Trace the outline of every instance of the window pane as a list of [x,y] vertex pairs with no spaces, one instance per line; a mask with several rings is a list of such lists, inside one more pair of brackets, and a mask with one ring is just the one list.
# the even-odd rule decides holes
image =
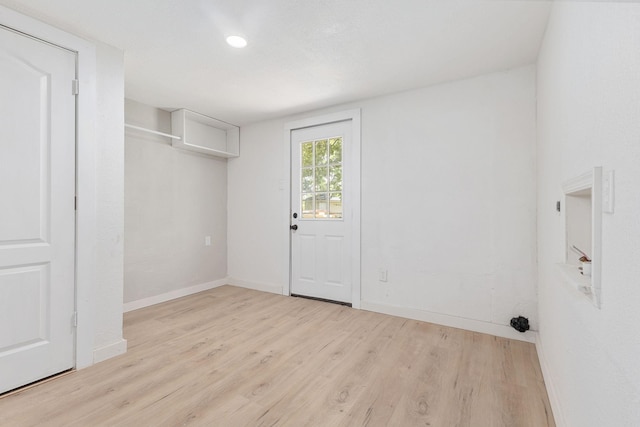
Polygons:
[[301,195],[301,219],[343,219],[343,203],[342,199],[343,185],[342,168],[343,152],[343,138],[339,136],[330,138],[311,141],[306,141],[301,143],[300,191]]
[[330,163],[340,163],[342,160],[342,136],[337,138],[333,138],[329,140],[329,159]]
[[330,179],[329,191],[342,191],[342,166],[330,166],[330,174],[329,181]]
[[330,196],[330,215],[329,213],[330,218],[342,218],[342,193],[331,193]]
[[302,165],[303,167],[308,166],[313,166],[313,142],[305,142],[300,145],[302,145],[301,149]]
[[302,202],[301,210],[302,212],[302,218],[314,218],[314,194],[302,194],[301,202]]
[[315,142],[315,155],[316,165],[323,165],[327,164],[328,158],[328,140],[320,140]]
[[316,218],[324,218],[328,217],[329,212],[328,199],[328,193],[320,193],[316,195]]
[[316,183],[315,190],[317,192],[328,191],[328,169],[325,165],[325,167],[316,167],[315,170],[316,171],[315,182]]
[[303,168],[301,175],[301,184],[302,192],[314,192],[314,183],[313,168]]

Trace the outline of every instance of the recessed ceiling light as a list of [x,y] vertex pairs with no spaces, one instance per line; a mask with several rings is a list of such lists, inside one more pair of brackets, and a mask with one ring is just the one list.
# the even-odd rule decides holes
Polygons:
[[226,40],[229,45],[236,48],[244,48],[247,44],[247,43],[246,39],[240,36],[234,35],[226,37]]

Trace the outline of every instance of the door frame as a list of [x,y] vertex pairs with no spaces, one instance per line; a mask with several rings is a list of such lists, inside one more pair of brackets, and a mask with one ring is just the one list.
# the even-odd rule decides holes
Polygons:
[[295,130],[345,121],[351,121],[352,133],[352,158],[353,182],[354,190],[352,195],[353,203],[352,209],[353,215],[351,243],[350,253],[352,262],[351,273],[352,295],[352,307],[359,310],[361,301],[361,243],[360,239],[361,205],[361,109],[353,109],[284,123],[284,173],[283,188],[282,219],[281,228],[283,232],[283,269],[286,279],[286,283],[283,287],[283,295],[291,296],[291,235],[289,227],[292,210],[291,189],[291,134]]
[[94,361],[94,352],[93,345],[95,333],[94,286],[96,282],[95,238],[96,220],[95,204],[96,198],[95,184],[96,180],[95,144],[96,102],[96,47],[87,41],[37,20],[0,5],[0,24],[16,31],[77,53],[77,77],[80,89],[76,101],[76,192],[77,198],[75,264],[75,301],[77,317],[75,352],[75,365],[77,369],[92,365]]

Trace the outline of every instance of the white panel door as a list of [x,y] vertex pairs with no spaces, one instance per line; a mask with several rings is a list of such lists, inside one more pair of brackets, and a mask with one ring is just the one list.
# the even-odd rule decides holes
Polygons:
[[351,120],[295,130],[291,131],[291,205],[291,293],[294,294],[350,303],[352,298],[351,247],[353,220],[352,210],[353,194],[350,145],[352,139]]
[[0,27],[0,393],[74,367],[74,316],[75,148],[75,97],[72,92],[72,83],[76,75],[76,54]]

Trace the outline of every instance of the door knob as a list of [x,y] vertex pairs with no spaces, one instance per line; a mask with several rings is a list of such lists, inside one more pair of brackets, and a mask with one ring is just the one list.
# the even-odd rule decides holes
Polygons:
[[296,230],[298,229],[298,225],[296,224],[293,225],[292,226],[291,224],[290,229],[295,231]]

